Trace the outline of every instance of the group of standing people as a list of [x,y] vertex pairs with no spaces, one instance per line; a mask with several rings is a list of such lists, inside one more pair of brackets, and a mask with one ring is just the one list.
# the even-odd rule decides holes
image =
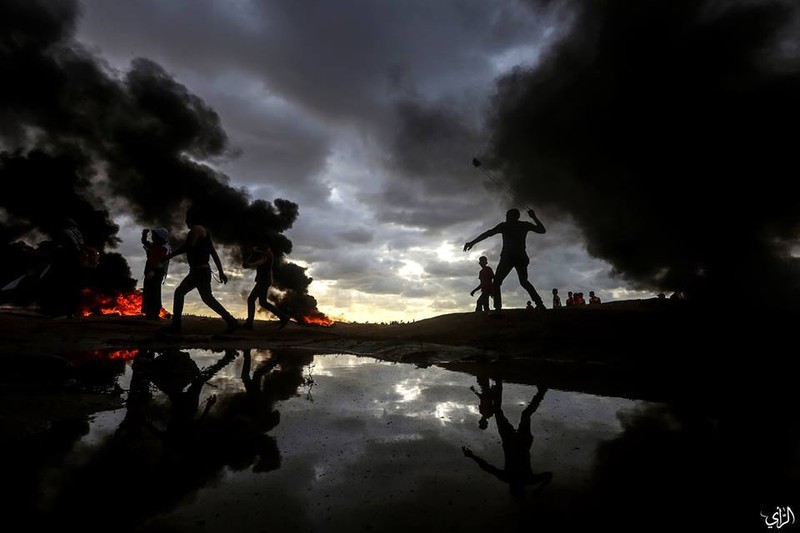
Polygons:
[[227,326],[225,332],[229,333],[241,327],[253,329],[256,302],[279,318],[281,329],[289,322],[289,316],[278,309],[269,301],[267,295],[272,282],[274,254],[266,237],[263,244],[254,248],[251,254],[243,264],[244,268],[252,268],[256,270],[255,284],[247,299],[248,317],[243,325],[213,296],[211,285],[212,275],[210,261],[216,266],[219,279],[224,285],[228,280],[210,233],[204,224],[198,211],[190,207],[185,220],[189,230],[184,243],[174,250],[169,249],[167,228],[158,228],[152,232],[152,241],[147,240],[147,229],[142,232],[142,242],[147,254],[143,292],[142,312],[147,318],[158,319],[161,308],[161,285],[167,272],[169,261],[179,255],[186,254],[189,271],[174,291],[171,323],[164,330],[171,333],[179,333],[182,328],[182,316],[186,295],[196,289],[204,303],[224,320]]
[[[578,292],[568,291],[567,298],[565,304],[568,307],[579,305],[584,305],[587,303],[585,298],[583,292]],[[561,299],[558,293],[558,289],[554,288],[553,290],[553,308],[558,308],[562,307]],[[594,291],[589,291],[589,304],[597,304],[601,303],[601,299],[596,295]]]
[[[568,291],[568,295],[566,301],[566,307],[585,305],[588,303],[585,297],[583,292],[578,292]],[[596,295],[594,291],[589,291],[589,295],[588,304],[598,304],[601,303],[601,299]]]

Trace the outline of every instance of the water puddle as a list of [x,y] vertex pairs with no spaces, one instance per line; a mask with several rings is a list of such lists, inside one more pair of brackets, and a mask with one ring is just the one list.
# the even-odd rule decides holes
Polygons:
[[685,428],[668,406],[494,381],[489,374],[478,376],[431,367],[424,368],[341,354],[316,354],[299,350],[155,351],[134,350],[117,356],[105,372],[85,372],[100,387],[118,388],[126,403],[125,408],[95,415],[87,432],[41,479],[41,515],[114,528],[160,531],[404,531],[418,529],[429,531],[532,530],[539,524],[569,521],[570,508],[601,508],[597,493],[619,490],[619,474],[638,480],[634,458],[653,451],[649,439],[630,447],[628,437],[644,426],[661,443],[665,434],[677,442]]

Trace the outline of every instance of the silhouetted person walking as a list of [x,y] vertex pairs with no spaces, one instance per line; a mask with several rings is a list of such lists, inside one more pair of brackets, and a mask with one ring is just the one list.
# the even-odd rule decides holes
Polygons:
[[249,257],[243,264],[244,268],[256,268],[255,285],[247,299],[247,319],[243,327],[247,329],[252,329],[255,315],[255,307],[256,301],[280,320],[279,329],[284,327],[289,321],[289,316],[281,311],[268,300],[268,293],[273,281],[274,254],[268,242],[265,242],[261,247],[254,247]]
[[211,272],[209,260],[213,259],[218,270],[219,276],[222,283],[227,283],[228,279],[224,273],[220,258],[213,244],[210,234],[202,222],[198,213],[194,208],[190,208],[186,215],[186,223],[189,228],[189,232],[183,245],[179,247],[168,255],[167,259],[186,253],[189,266],[189,272],[176,289],[174,295],[172,323],[166,330],[173,332],[180,332],[185,296],[194,289],[198,290],[204,303],[223,318],[227,324],[226,332],[234,331],[238,326],[237,320],[214,298],[211,288]]
[[502,282],[512,269],[516,269],[520,283],[526,290],[538,309],[546,308],[540,296],[528,279],[527,269],[529,262],[529,258],[526,252],[526,238],[528,232],[543,234],[547,231],[532,209],[528,209],[528,214],[534,222],[519,221],[520,215],[519,210],[514,208],[507,211],[506,221],[481,234],[473,240],[466,243],[463,251],[468,251],[477,243],[493,235],[502,234],[503,242],[500,260],[495,272],[494,285],[494,306],[498,317],[502,310],[501,288]]
[[485,471],[495,476],[502,481],[508,483],[511,493],[516,496],[523,496],[525,485],[532,485],[541,484],[540,489],[550,482],[552,478],[552,472],[545,472],[538,474],[533,473],[530,463],[530,451],[533,441],[530,422],[531,416],[538,408],[548,389],[544,387],[538,387],[536,394],[521,414],[519,426],[516,430],[504,415],[502,408],[502,384],[501,380],[496,380],[494,398],[496,402],[495,409],[495,419],[502,442],[505,460],[504,469],[499,469],[473,453],[468,447],[461,447],[464,455],[472,459]]
[[494,274],[492,270],[488,265],[488,260],[486,256],[481,256],[479,259],[479,264],[482,268],[479,272],[479,285],[469,293],[473,296],[480,289],[481,293],[476,303],[476,312],[489,311],[489,299],[493,289],[493,284]]

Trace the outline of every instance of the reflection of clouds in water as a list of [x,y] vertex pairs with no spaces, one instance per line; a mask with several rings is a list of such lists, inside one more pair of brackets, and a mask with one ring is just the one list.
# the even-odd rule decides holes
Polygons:
[[442,425],[455,422],[463,422],[465,418],[464,414],[465,406],[455,402],[442,402],[436,404],[434,411],[434,416],[440,421]]
[[400,433],[390,436],[384,437],[372,440],[372,442],[378,444],[393,444],[404,442],[410,442],[421,441],[425,440],[425,437],[419,433]]
[[362,357],[345,354],[327,354],[323,355],[316,355],[314,359],[314,376],[333,376],[343,370],[378,364],[387,365],[391,364],[368,357]]
[[[304,375],[314,375],[313,402],[308,402],[302,394],[277,402],[282,421],[268,433],[275,439],[282,456],[281,468],[265,474],[227,471],[224,487],[207,486],[202,492],[203,497],[171,513],[167,521],[199,516],[210,518],[211,508],[205,509],[201,501],[227,501],[229,492],[246,501],[253,498],[250,494],[264,493],[264,476],[269,476],[270,486],[282,487],[280,492],[269,491],[277,506],[274,512],[281,516],[281,504],[313,510],[321,499],[336,509],[356,508],[384,493],[388,483],[403,490],[392,489],[393,507],[412,503],[424,486],[433,505],[446,505],[451,492],[465,483],[463,475],[476,476],[459,448],[465,444],[494,464],[502,464],[502,454],[494,418],[486,430],[478,430],[478,399],[468,387],[476,385],[476,377],[432,366],[424,368],[344,354],[315,355],[311,365],[296,369]],[[597,447],[621,434],[620,413],[641,406],[643,402],[587,395],[550,389],[531,421],[535,441],[530,452],[534,471],[554,471],[553,489],[560,486],[583,487],[590,482]],[[242,391],[241,373],[244,359],[240,350],[236,360],[216,374],[203,389],[203,396],[214,394],[222,396]],[[516,427],[523,408],[537,391],[535,386],[504,383],[503,409],[510,422]],[[89,443],[115,426],[116,413],[99,417],[86,439]],[[294,360],[291,352],[252,350],[253,371],[275,355]],[[214,363],[223,354],[199,350],[189,350],[200,369]],[[506,487],[486,482],[480,490],[505,502]],[[312,514],[299,519],[320,527]],[[473,503],[476,509],[488,499],[482,496]]]
[[[564,424],[571,429],[615,435],[623,429],[617,413],[639,408],[648,402],[622,398],[608,397],[550,389],[535,416],[538,421]],[[518,415],[531,399],[537,390],[536,386],[503,383],[503,409],[509,417]]]
[[397,383],[394,388],[395,392],[400,396],[399,402],[404,403],[409,403],[419,398],[422,390],[419,378],[407,378]]

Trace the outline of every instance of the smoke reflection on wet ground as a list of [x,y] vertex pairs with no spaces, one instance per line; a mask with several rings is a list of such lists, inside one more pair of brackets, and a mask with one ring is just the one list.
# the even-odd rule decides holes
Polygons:
[[[116,383],[124,392],[127,407],[94,415],[87,433],[43,477],[41,512],[55,520],[145,530],[249,531],[275,529],[282,531],[431,530],[507,530],[574,520],[574,510],[598,511],[597,492],[607,490],[630,497],[613,479],[621,472],[627,482],[640,483],[648,476],[626,474],[665,460],[656,457],[619,472],[615,465],[639,454],[637,449],[657,452],[648,439],[634,439],[631,446],[619,446],[626,434],[653,435],[672,446],[680,443],[685,428],[666,405],[547,389],[529,420],[532,444],[525,440],[524,411],[538,393],[539,387],[503,382],[499,410],[490,417],[486,429],[479,428],[481,387],[475,376],[433,367],[424,368],[343,354],[258,350],[214,352],[194,350],[142,352],[117,367]],[[523,491],[515,492],[508,480],[512,464],[503,461],[514,437],[500,431],[499,422],[503,414],[521,439],[523,450],[517,446],[517,469],[532,475]],[[688,457],[714,440],[712,423],[700,431],[705,440],[685,451]],[[650,483],[672,483],[669,460]]]

